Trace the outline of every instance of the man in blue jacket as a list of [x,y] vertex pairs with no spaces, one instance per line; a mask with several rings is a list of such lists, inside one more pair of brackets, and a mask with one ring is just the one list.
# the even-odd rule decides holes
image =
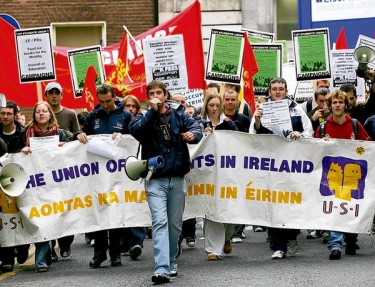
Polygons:
[[[128,127],[132,116],[131,116],[130,112],[124,110],[123,104],[117,100],[113,88],[109,85],[104,84],[97,89],[97,95],[99,103],[89,115],[85,119],[82,131],[74,135],[74,139],[78,139],[82,143],[87,143],[88,139],[87,135],[102,134],[112,134],[117,133],[126,134],[130,133]],[[121,266],[121,233],[120,229],[111,229],[109,230],[101,230],[94,233],[95,244],[94,251],[94,256],[89,265],[90,268],[99,268],[102,262],[104,262],[107,258],[106,254],[108,247],[108,232],[109,234],[109,253],[111,260],[111,266]]]
[[161,284],[169,282],[171,277],[177,277],[177,263],[176,258],[178,251],[178,242],[181,231],[183,213],[185,201],[186,183],[183,176],[190,171],[190,158],[187,143],[198,143],[203,135],[200,125],[186,113],[181,105],[174,109],[166,103],[168,95],[165,84],[160,81],[152,81],[147,86],[147,94],[151,108],[142,116],[134,117],[129,127],[131,134],[142,144],[142,159],[148,159],[158,156],[164,157],[164,166],[156,170],[152,175],[151,179],[144,183],[152,218],[155,271],[151,281],[155,284]]

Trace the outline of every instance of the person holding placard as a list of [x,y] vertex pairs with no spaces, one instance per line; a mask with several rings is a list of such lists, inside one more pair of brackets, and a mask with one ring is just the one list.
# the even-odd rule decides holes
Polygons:
[[[279,77],[270,81],[268,92],[267,102],[261,104],[254,113],[250,127],[250,134],[274,134],[273,130],[280,130],[280,127],[272,125],[268,128],[263,125],[261,119],[263,116],[263,107],[266,103],[286,101],[289,111],[288,115],[286,115],[285,119],[290,119],[290,122],[292,130],[288,130],[287,134],[283,131],[284,136],[292,140],[296,140],[302,137],[312,137],[313,133],[313,130],[311,122],[307,115],[297,103],[287,97],[288,92],[287,87],[287,81],[283,78]],[[280,259],[285,258],[287,252],[292,255],[296,254],[298,250],[297,240],[297,236],[300,232],[300,230],[269,227],[268,230],[268,234],[271,241],[270,246],[274,252],[271,258],[274,259]]]

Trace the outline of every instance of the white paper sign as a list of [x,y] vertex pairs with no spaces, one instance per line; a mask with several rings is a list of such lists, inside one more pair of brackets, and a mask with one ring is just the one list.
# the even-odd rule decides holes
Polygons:
[[293,131],[290,115],[289,109],[288,100],[281,100],[279,101],[272,101],[263,103],[261,106],[263,109],[263,115],[261,118],[261,124],[265,127],[273,132],[273,133],[284,136],[288,134]]
[[57,148],[59,141],[59,136],[57,135],[53,135],[55,136],[37,137],[31,137],[29,138],[31,151],[32,150],[52,146],[56,146]]
[[42,28],[25,29],[19,30],[14,30],[16,42],[19,73],[21,83],[51,80],[55,80],[56,78],[51,38],[51,27],[44,27]]
[[154,38],[149,38],[143,39],[144,55],[146,75],[147,82],[154,80],[159,80],[166,84],[170,92],[180,91],[184,91],[188,89],[188,79],[185,55],[183,35],[175,35],[173,36]]

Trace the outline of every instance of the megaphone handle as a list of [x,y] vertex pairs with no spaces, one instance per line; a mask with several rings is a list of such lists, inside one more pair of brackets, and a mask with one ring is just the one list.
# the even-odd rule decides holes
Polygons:
[[145,181],[147,182],[151,179],[153,172],[154,171],[150,169],[147,174]]

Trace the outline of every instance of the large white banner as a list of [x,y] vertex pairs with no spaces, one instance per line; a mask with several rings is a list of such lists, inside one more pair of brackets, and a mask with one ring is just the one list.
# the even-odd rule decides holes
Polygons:
[[[204,217],[220,222],[250,224],[290,228],[333,230],[361,233],[366,233],[370,230],[374,213],[375,183],[374,170],[371,159],[375,157],[374,142],[312,139],[301,139],[289,142],[281,137],[273,135],[254,135],[229,131],[216,131],[206,137],[197,145],[190,146],[192,170],[186,177],[188,185],[186,200],[185,218]],[[150,225],[150,216],[143,184],[139,181],[134,182],[127,178],[124,171],[126,157],[137,154],[138,144],[131,136],[124,136],[113,144],[117,151],[115,159],[110,159],[87,152],[87,146],[77,142],[66,143],[63,147],[38,150],[29,155],[15,154],[1,161],[3,165],[9,162],[15,162],[23,166],[30,178],[27,188],[22,195],[9,201],[4,193],[0,194],[1,217],[0,234],[0,245],[7,246],[52,239],[67,235],[109,228]]]

